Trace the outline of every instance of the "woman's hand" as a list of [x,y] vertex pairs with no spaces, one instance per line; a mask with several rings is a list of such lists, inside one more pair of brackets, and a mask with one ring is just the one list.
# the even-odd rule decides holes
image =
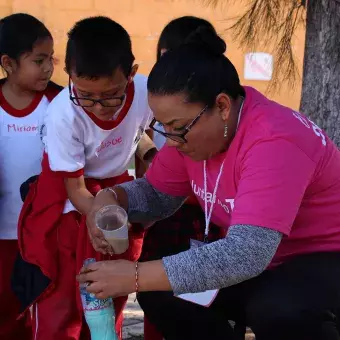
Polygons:
[[102,299],[109,297],[125,296],[135,291],[136,284],[135,281],[135,263],[125,260],[116,260],[114,261],[107,261],[92,263],[87,266],[82,268],[81,272],[77,277],[78,283],[90,283],[86,290],[89,292],[95,294],[96,297]]
[[94,198],[92,206],[89,212],[86,217],[86,221],[88,229],[89,236],[92,244],[95,250],[103,254],[108,254],[106,253],[112,254],[113,252],[111,247],[100,230],[96,225],[95,220],[95,216],[98,210],[105,206],[110,205],[120,205],[115,198],[113,193],[109,191],[102,191]]

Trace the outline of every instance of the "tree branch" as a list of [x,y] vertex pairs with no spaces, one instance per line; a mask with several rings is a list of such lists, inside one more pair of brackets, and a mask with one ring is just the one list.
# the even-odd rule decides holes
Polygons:
[[[228,21],[232,20],[233,24],[228,28],[232,33],[233,39],[239,42],[240,47],[246,48],[253,51],[260,48],[264,48],[268,49],[268,46],[273,46],[271,52],[274,58],[274,66],[273,77],[268,88],[269,91],[274,91],[279,87],[282,82],[288,81],[289,86],[293,89],[299,76],[298,70],[292,47],[292,41],[297,28],[305,19],[304,0],[238,0],[238,4],[243,3],[247,6],[244,14],[237,18],[227,18]],[[204,4],[214,6],[225,3],[231,4],[235,0],[202,0]]]

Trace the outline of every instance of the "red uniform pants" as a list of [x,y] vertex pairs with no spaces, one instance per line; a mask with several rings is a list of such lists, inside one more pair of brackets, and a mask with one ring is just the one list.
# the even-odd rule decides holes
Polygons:
[[[76,255],[79,226],[73,222],[77,214],[76,212],[71,212],[62,216],[62,221],[58,229],[58,259],[55,260],[59,268],[57,280],[51,290],[34,304],[33,309],[33,322],[34,340],[90,340],[90,334],[85,320],[82,313],[79,308],[79,288],[76,281]],[[116,329],[118,334],[121,334],[121,330],[123,318],[123,309],[127,301],[127,297],[122,297],[114,300],[115,311],[116,315]]]
[[17,321],[20,311],[20,305],[18,300],[12,291],[11,286],[11,277],[15,259],[18,252],[18,244],[17,240],[0,240],[0,340],[32,340],[32,333],[30,315],[29,311],[22,316],[24,317]]

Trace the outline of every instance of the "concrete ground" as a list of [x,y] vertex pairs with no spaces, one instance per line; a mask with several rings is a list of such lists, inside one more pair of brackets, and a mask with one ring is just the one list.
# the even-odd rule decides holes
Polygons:
[[124,313],[125,319],[124,317],[123,335],[123,339],[130,340],[139,340],[144,339],[144,329],[143,320],[144,316],[143,312],[139,306],[137,300],[135,303],[135,294],[130,294],[127,305],[125,308]]

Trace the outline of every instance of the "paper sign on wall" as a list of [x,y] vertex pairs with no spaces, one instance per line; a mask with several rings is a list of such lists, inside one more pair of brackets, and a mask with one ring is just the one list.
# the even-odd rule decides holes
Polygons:
[[273,57],[271,54],[260,52],[254,53],[249,53],[245,55],[244,74],[244,79],[249,80],[257,80],[268,81],[272,79],[273,69]]

